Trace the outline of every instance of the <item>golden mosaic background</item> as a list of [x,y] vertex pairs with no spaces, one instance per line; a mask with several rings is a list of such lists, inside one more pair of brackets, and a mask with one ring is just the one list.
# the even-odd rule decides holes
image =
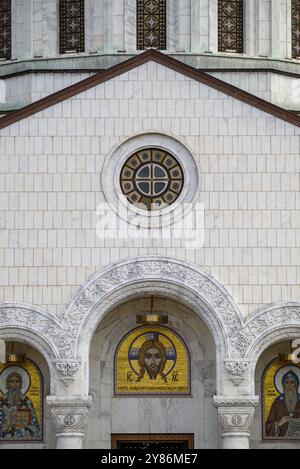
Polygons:
[[[128,334],[121,342],[117,350],[115,360],[115,395],[149,394],[190,395],[191,391],[190,384],[190,361],[188,351],[183,341],[175,332],[168,328],[159,326],[155,327],[139,327]],[[129,355],[131,348],[138,349],[147,341],[147,335],[152,333],[158,334],[159,340],[167,350],[173,345],[176,351],[177,358],[174,366],[174,360],[167,360],[164,370],[167,378],[166,384],[159,375],[156,380],[151,380],[146,372],[143,379],[139,382],[137,381],[140,368],[137,360],[130,360]],[[132,378],[132,382],[128,382],[128,376]]]
[[[269,439],[265,435],[265,427],[271,411],[272,406],[274,402],[280,395],[275,386],[275,377],[277,372],[281,369],[290,366],[286,363],[283,363],[279,360],[275,360],[270,363],[264,374],[262,382],[263,411],[263,432],[264,438]],[[300,366],[292,364],[293,368],[295,365],[300,371]]]
[[[29,389],[26,395],[33,403],[36,415],[40,427],[42,430],[42,383],[41,376],[38,369],[32,361],[26,360],[25,363],[19,364],[20,363],[12,364],[0,364],[0,374],[6,369],[10,367],[19,367],[26,370],[30,376],[31,384]],[[0,398],[3,398],[3,394],[0,390]]]

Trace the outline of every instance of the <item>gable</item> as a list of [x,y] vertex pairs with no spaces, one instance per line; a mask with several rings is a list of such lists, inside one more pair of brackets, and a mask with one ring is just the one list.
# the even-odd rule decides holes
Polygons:
[[3,129],[11,125],[62,102],[122,75],[148,62],[153,61],[188,78],[242,102],[300,128],[300,117],[291,112],[259,98],[251,94],[233,86],[183,63],[169,56],[155,50],[151,50],[145,52],[111,68],[104,72],[99,73],[93,76],[49,96],[4,117],[0,121],[0,129]]

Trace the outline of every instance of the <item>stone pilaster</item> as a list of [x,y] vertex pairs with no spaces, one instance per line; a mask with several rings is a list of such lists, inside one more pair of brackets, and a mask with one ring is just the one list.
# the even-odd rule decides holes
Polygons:
[[208,17],[209,23],[209,51],[213,53],[217,53],[218,51],[218,0],[209,0],[209,8],[208,12],[209,18]]
[[200,51],[200,36],[201,32],[200,25],[200,1],[198,0],[191,0],[191,52],[194,53],[199,53]]
[[257,46],[258,38],[257,40],[258,19],[258,15],[257,0],[252,1],[244,2],[244,51],[247,55],[251,56],[255,56],[257,53]]
[[28,59],[32,58],[32,50],[33,16],[33,0],[21,1],[13,0],[12,3],[12,59]]
[[56,431],[56,449],[82,449],[84,440],[85,432],[87,428],[87,422],[89,409],[92,403],[92,398],[87,396],[83,397],[79,396],[49,396],[47,399],[47,403],[51,410],[51,415]]
[[221,425],[222,439],[222,449],[249,449],[250,431],[255,412],[255,408],[259,402],[259,398],[254,396],[241,398],[216,396],[214,399],[214,404],[217,409],[219,420]]
[[111,0],[105,0],[104,5],[104,26],[105,34],[104,53],[112,53],[113,51],[113,24],[114,6],[114,2]]
[[280,27],[281,29],[280,19],[280,15],[281,1],[279,0],[272,0],[271,5],[271,57],[274,58],[279,58],[280,56],[280,38],[281,34]]

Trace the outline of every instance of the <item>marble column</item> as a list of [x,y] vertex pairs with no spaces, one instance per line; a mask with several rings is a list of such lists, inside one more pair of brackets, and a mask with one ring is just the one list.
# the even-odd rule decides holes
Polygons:
[[218,396],[214,398],[214,404],[217,409],[219,420],[221,425],[222,441],[222,449],[228,450],[231,449],[239,449],[248,450],[250,446],[250,431],[255,412],[255,408],[259,402],[259,398],[255,396],[240,398],[232,397],[234,398]]
[[83,449],[84,438],[87,427],[87,421],[89,409],[92,403],[92,398],[87,396],[49,396],[47,399],[47,403],[50,408],[52,418],[56,431],[56,449]]

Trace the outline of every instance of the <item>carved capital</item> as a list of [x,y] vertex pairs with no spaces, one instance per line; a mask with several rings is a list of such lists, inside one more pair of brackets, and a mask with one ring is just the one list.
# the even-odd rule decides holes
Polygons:
[[255,408],[258,404],[260,398],[253,396],[241,399],[224,397],[214,397],[214,405],[217,409],[219,420],[220,421],[223,435],[228,434],[245,434],[249,435],[255,412]]
[[249,368],[249,362],[247,361],[232,361],[230,360],[225,362],[226,369],[233,383],[237,386],[243,381],[247,372]]
[[87,421],[89,409],[92,403],[92,397],[76,397],[72,398],[58,397],[51,397],[47,397],[47,403],[50,408],[52,419],[56,429],[56,434],[84,434],[87,427]]
[[60,376],[61,381],[67,386],[68,386],[74,381],[76,373],[78,372],[80,366],[80,362],[73,362],[67,361],[63,362],[59,361],[60,362],[56,362],[56,368]]

